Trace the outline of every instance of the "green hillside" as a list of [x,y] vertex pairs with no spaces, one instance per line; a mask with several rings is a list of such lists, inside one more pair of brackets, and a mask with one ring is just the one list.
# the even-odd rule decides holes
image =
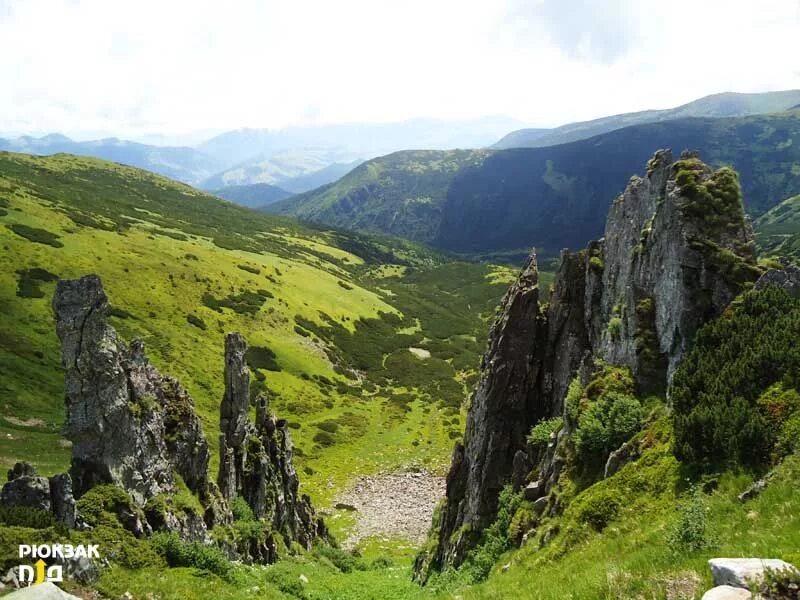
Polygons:
[[265,210],[345,228],[371,232],[382,232],[424,242],[435,240],[442,217],[443,203],[454,177],[465,168],[479,165],[489,152],[468,150],[414,150],[398,152],[365,162],[334,183],[269,206]]
[[551,255],[566,247],[577,248],[602,235],[608,206],[651,155],[654,148],[672,148],[676,155],[686,148],[699,150],[703,160],[716,166],[729,165],[739,170],[747,209],[753,215],[761,215],[787,197],[800,193],[800,110],[785,113],[720,119],[695,118],[632,126],[578,142],[550,147],[491,151],[400,152],[366,162],[334,184],[271,205],[269,211],[356,230],[389,233],[432,244],[447,251],[472,254],[523,252],[532,245]]
[[800,90],[788,90],[786,91],[759,93],[734,93],[730,92],[710,95],[674,108],[661,110],[649,110],[610,116],[583,122],[567,124],[550,130],[534,129],[523,129],[511,132],[492,147],[499,149],[526,147],[543,147],[567,143],[591,137],[629,126],[648,123],[668,121],[688,117],[709,117],[713,118],[741,116],[779,112],[794,108],[800,99]]
[[[208,440],[216,449],[219,405],[223,386],[223,332],[243,332],[253,350],[251,364],[259,385],[273,396],[272,407],[293,426],[304,488],[323,508],[353,476],[385,469],[419,467],[440,470],[447,461],[454,438],[462,434],[461,408],[481,355],[487,322],[512,273],[485,265],[455,263],[412,244],[302,226],[293,221],[247,210],[153,174],[94,159],[60,155],[46,158],[0,152],[0,242],[4,254],[0,276],[0,468],[25,459],[47,474],[65,469],[70,451],[58,436],[63,419],[63,375],[50,304],[56,279],[99,273],[114,307],[112,322],[126,340],[141,336],[155,365],[181,381],[195,398]],[[417,358],[408,348],[428,349],[429,358]]]
[[800,196],[795,196],[787,199],[757,219],[754,224],[759,252],[765,256],[787,256],[796,260],[800,259]]

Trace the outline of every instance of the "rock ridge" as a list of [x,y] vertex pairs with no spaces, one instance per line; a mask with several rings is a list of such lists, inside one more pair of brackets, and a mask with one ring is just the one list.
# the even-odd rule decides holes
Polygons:
[[[756,265],[752,230],[743,209],[737,173],[726,167],[715,171],[700,161],[696,152],[685,152],[676,161],[669,150],[658,150],[648,163],[645,175],[632,177],[624,192],[610,206],[604,237],[578,252],[563,251],[548,304],[540,303],[535,250],[501,304],[499,316],[491,329],[479,381],[472,396],[463,445],[456,446],[447,480],[446,497],[431,536],[431,549],[418,555],[414,576],[423,583],[430,571],[459,565],[495,517],[499,493],[509,482],[521,488],[530,472],[539,473],[525,491],[541,510],[564,465],[558,442],[572,430],[563,405],[570,382],[577,376],[585,384],[599,362],[629,367],[641,393],[664,393],[701,324],[720,315],[732,299],[761,275]],[[564,426],[542,457],[529,447],[525,436],[538,421],[563,416]],[[621,448],[608,468],[611,473],[636,453]]]

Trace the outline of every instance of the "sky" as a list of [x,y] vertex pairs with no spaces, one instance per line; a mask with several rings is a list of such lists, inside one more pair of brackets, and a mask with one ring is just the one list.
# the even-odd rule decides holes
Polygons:
[[138,139],[160,133],[188,137],[242,127],[271,128],[324,123],[400,121],[417,117],[463,119],[499,114],[542,127],[637,110],[675,106],[711,93],[726,91],[751,92],[800,88],[800,0],[324,0],[0,0],[0,134],[61,132],[81,139],[105,134]]

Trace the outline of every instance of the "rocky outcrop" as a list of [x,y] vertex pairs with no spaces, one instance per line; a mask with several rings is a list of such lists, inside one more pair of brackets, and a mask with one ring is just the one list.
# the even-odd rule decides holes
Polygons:
[[[751,229],[745,217],[736,174],[728,168],[714,172],[690,152],[675,161],[667,150],[655,153],[644,177],[633,177],[623,194],[611,205],[604,237],[579,252],[563,252],[548,305],[540,305],[535,253],[531,257],[502,302],[500,313],[490,332],[488,348],[481,366],[481,377],[472,398],[464,440],[455,450],[447,481],[446,499],[434,537],[435,550],[417,557],[416,577],[424,581],[429,570],[459,565],[484,528],[494,520],[500,490],[509,483],[520,489],[529,471],[536,475],[524,492],[542,508],[565,463],[558,440],[566,439],[574,426],[565,415],[564,404],[568,386],[576,375],[586,382],[597,360],[629,367],[641,392],[650,393],[665,390],[700,325],[719,314],[744,287],[758,277]],[[563,415],[564,426],[542,457],[527,446],[526,435],[537,421]],[[633,448],[621,448],[608,466],[609,474],[634,457]]]
[[295,541],[308,549],[317,537],[327,538],[324,522],[316,517],[308,496],[298,494],[299,480],[293,464],[293,446],[286,421],[274,418],[269,412],[267,398],[263,396],[256,397],[256,425],[251,422],[248,415],[250,404],[249,370],[245,361],[246,342],[239,333],[229,333],[225,341],[225,391],[220,410],[220,466],[218,484],[223,497],[230,502],[238,496],[245,500],[257,518],[265,519],[272,524],[273,531],[282,534],[287,542]]
[[[11,502],[51,510],[68,525],[76,521],[72,487],[78,497],[98,484],[114,484],[128,493],[136,508],[130,519],[120,515],[120,521],[138,537],[158,530],[175,531],[185,539],[209,542],[208,529],[231,521],[229,503],[242,496],[269,531],[257,548],[226,548],[232,557],[262,562],[274,562],[278,548],[270,536],[275,533],[282,535],[287,546],[296,542],[308,548],[316,537],[328,537],[323,521],[316,517],[308,497],[298,494],[299,481],[293,465],[293,449],[286,422],[270,416],[266,398],[256,399],[256,426],[250,422],[249,370],[245,360],[246,343],[240,334],[228,334],[225,343],[225,394],[220,407],[221,449],[219,488],[208,479],[209,448],[191,398],[177,380],[159,373],[145,356],[143,343],[137,339],[127,346],[107,322],[108,300],[96,275],[59,283],[53,303],[66,374],[66,437],[73,443],[70,475],[39,479],[23,465],[2,493]],[[185,485],[206,510],[203,514],[173,509],[169,499]]]
[[201,495],[206,493],[209,452],[192,399],[176,380],[162,375],[146,359],[142,341],[136,341],[128,347],[107,322],[108,301],[98,276],[88,276],[77,280],[59,281],[53,303],[57,332],[62,343],[62,360],[66,373],[66,396],[67,416],[64,435],[72,442],[71,474],[75,492],[78,496],[97,484],[112,483],[125,489],[140,506],[159,494],[173,494],[176,490],[176,475],[181,476],[192,492]]
[[8,473],[8,482],[4,485],[0,494],[0,504],[11,507],[16,506],[27,507],[47,512],[51,511],[52,505],[49,480],[45,477],[37,476],[34,468],[26,463],[16,463]]
[[61,474],[48,478],[37,475],[34,467],[28,463],[18,462],[8,473],[8,481],[0,492],[0,504],[9,507],[21,507],[30,508],[52,513],[57,520],[70,528],[76,528],[76,517],[75,500],[72,493],[72,484],[69,474]]
[[784,289],[796,298],[800,298],[800,267],[787,263],[780,269],[770,269],[766,272],[757,280],[755,285],[756,289],[762,289],[768,286],[775,286]]

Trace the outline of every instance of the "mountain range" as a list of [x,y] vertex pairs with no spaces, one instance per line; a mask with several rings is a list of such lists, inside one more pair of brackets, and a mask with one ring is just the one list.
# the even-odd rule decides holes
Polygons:
[[522,129],[510,132],[492,147],[499,149],[518,147],[543,147],[576,141],[632,125],[666,121],[687,117],[730,117],[779,112],[797,107],[800,102],[800,90],[757,93],[739,93],[727,92],[707,96],[677,107],[663,110],[649,110],[604,117],[588,121],[567,124],[553,129]]
[[446,251],[474,254],[517,252],[533,244],[552,256],[564,247],[576,248],[601,235],[607,207],[656,148],[695,149],[709,164],[734,166],[740,173],[747,212],[757,217],[786,198],[800,193],[800,110],[774,114],[721,118],[687,118],[630,126],[583,140],[549,147],[467,151],[400,152],[368,161],[334,183],[271,205],[269,211],[345,228],[388,233],[431,244]]

